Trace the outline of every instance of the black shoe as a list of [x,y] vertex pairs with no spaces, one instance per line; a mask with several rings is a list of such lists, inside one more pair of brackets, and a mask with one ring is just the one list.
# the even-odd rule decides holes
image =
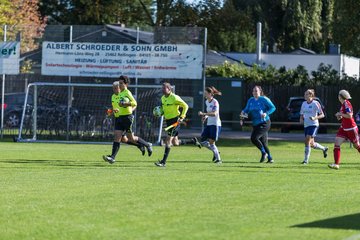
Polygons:
[[195,145],[201,149],[202,147],[201,143],[200,143],[196,137],[194,137],[195,138],[192,138],[193,143],[194,141],[194,145]]
[[166,165],[167,164],[160,161],[159,161],[154,163],[156,165],[154,166],[161,167],[165,167]]
[[149,157],[152,155],[153,151],[152,147],[152,143],[148,143],[149,145],[150,146],[146,147],[148,154]]
[[145,146],[144,145],[140,145],[139,147],[138,145],[138,149],[141,151],[142,155],[143,156],[144,156],[146,151],[145,150]]
[[323,149],[323,154],[324,158],[327,158],[328,152],[327,154],[328,150],[328,147],[325,147],[324,151]]
[[223,163],[222,162],[221,160],[217,160],[217,159],[213,162],[219,165]]
[[111,164],[113,164],[115,161],[115,159],[109,155],[103,155],[103,160]]
[[269,163],[270,164],[274,163],[274,160],[272,159],[267,159],[269,160],[265,163]]
[[260,161],[260,163],[263,163],[265,160],[267,156],[267,153],[263,153],[265,154],[262,154]]

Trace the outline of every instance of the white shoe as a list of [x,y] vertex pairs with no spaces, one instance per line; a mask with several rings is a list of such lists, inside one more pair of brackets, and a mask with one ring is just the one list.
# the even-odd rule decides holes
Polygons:
[[339,165],[337,164],[329,164],[328,166],[329,168],[338,170],[339,169]]

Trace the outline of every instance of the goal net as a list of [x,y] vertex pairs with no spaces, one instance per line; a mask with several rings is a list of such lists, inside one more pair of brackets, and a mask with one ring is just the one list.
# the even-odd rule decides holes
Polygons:
[[[21,116],[21,122],[19,130],[18,141],[69,141],[105,142],[112,141],[114,128],[114,120],[113,116],[107,114],[107,110],[111,108],[112,84],[97,84],[63,83],[37,82],[29,84],[27,88],[23,110]],[[154,117],[152,113],[153,108],[160,104],[160,99],[162,94],[161,85],[130,85],[129,88],[137,101],[138,105],[134,113],[136,118],[133,127],[135,134],[152,143],[160,143],[161,137],[163,119]]]

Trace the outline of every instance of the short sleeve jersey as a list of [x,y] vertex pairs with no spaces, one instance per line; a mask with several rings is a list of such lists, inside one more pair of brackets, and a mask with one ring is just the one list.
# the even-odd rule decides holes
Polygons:
[[206,106],[206,110],[209,114],[209,112],[213,112],[217,111],[217,114],[214,116],[209,116],[207,119],[207,125],[210,126],[210,125],[221,126],[221,122],[219,114],[219,105],[218,101],[214,98],[213,98],[210,103],[207,99],[205,102]]
[[313,100],[309,103],[306,101],[303,102],[301,107],[300,114],[303,115],[304,119],[304,126],[305,128],[311,126],[319,126],[319,122],[318,119],[314,120],[311,120],[310,117],[314,117],[322,114],[323,112],[321,106],[319,102],[315,100]]
[[[356,124],[353,117],[351,118],[345,118],[343,117],[341,121],[341,127],[345,130],[350,130],[358,126]],[[353,112],[353,109],[351,104],[350,101],[346,100],[345,100],[340,109],[340,112],[344,114],[351,113]]]
[[[137,103],[132,94],[128,89],[125,89],[118,94],[117,95],[115,94],[112,95],[112,105],[113,109],[118,109],[119,111],[115,113],[114,111],[114,115],[116,117],[123,116],[132,114],[133,110],[134,109],[132,108],[137,106]],[[131,104],[131,106],[123,107],[122,108],[119,104],[121,100],[122,102],[125,98],[129,99],[129,101]]]

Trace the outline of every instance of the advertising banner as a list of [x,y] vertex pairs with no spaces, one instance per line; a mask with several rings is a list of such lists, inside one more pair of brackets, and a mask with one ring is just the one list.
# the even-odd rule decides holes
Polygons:
[[73,76],[98,77],[110,77],[115,78],[121,75],[125,75],[129,77],[146,78],[165,78],[188,79],[202,79],[203,57],[203,45],[171,44],[121,44],[62,42],[43,42],[42,61],[42,69],[41,71],[43,75]]
[[0,74],[11,74],[9,75],[15,74],[19,74],[19,68],[20,48],[20,42],[16,42],[15,41],[11,42],[1,42],[0,45]]

